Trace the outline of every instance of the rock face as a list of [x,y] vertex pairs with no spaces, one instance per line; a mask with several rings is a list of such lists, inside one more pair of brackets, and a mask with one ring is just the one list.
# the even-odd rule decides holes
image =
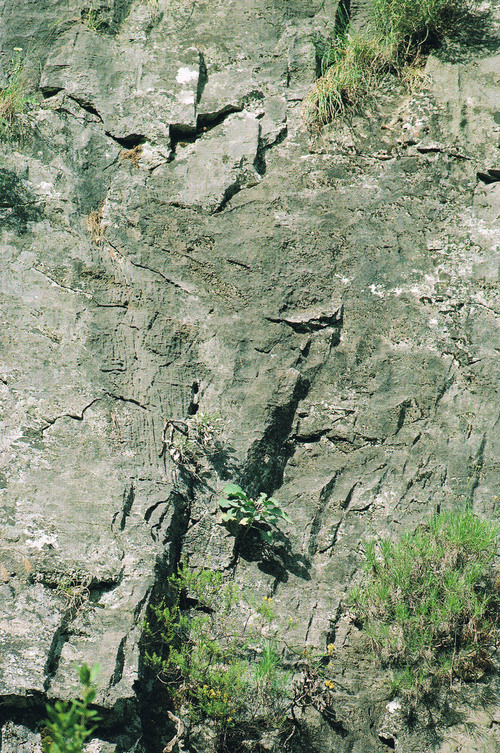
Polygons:
[[[500,165],[499,11],[492,8],[482,42],[448,49],[428,60],[424,85],[410,97],[394,86],[368,103],[364,112],[317,135],[305,132],[300,103],[316,75],[315,37],[328,34],[337,5],[330,0],[137,0],[85,6],[75,0],[1,1],[3,73],[16,47],[24,49],[27,76],[39,92],[15,141],[2,143],[0,162],[1,451],[0,456],[0,692],[2,753],[34,750],[45,698],[73,697],[74,664],[100,664],[97,701],[108,722],[96,747],[144,748],[145,699],[141,692],[140,630],[149,598],[178,560],[219,569],[232,567],[232,540],[217,522],[217,494],[229,479],[254,492],[274,493],[291,518],[274,562],[240,557],[235,574],[251,582],[257,596],[272,594],[292,644],[320,648],[335,644],[335,670],[343,689],[335,692],[336,723],[309,709],[307,751],[500,751],[498,680],[491,677],[489,702],[478,711],[481,685],[464,689],[456,716],[420,717],[411,729],[399,704],[391,700],[389,680],[357,648],[357,632],[343,609],[346,592],[359,578],[363,539],[412,527],[434,511],[467,503],[480,515],[497,516],[499,471]],[[203,477],[178,467],[168,429],[198,415],[211,416],[222,451],[207,459]]]

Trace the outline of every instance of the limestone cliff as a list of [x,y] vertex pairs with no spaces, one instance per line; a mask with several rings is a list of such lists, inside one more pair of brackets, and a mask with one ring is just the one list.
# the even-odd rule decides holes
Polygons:
[[[346,592],[359,578],[363,538],[415,526],[431,512],[466,502],[479,514],[495,519],[499,500],[500,200],[500,8],[485,9],[485,31],[428,58],[425,80],[412,96],[390,82],[356,115],[317,134],[304,129],[300,103],[317,75],[315,39],[329,35],[337,6],[334,0],[114,0],[86,4],[76,0],[0,0],[2,68],[6,77],[14,48],[22,48],[27,75],[37,94],[15,137],[0,148],[0,354],[1,443],[0,464],[0,691],[1,753],[35,751],[46,698],[72,697],[76,663],[100,664],[97,701],[106,721],[95,744],[104,750],[156,752],[145,735],[154,701],[141,684],[140,630],[150,598],[179,559],[222,570],[234,567],[233,539],[218,522],[217,495],[228,480],[276,496],[289,516],[272,557],[239,557],[234,578],[251,583],[256,596],[272,595],[291,643],[318,648],[335,645],[334,721],[310,708],[303,751],[500,752],[500,687],[496,674],[488,679],[489,702],[480,703],[486,684],[467,685],[455,699],[454,711],[422,709],[412,728],[391,695],[389,680],[359,648],[357,631],[344,607]],[[203,473],[178,466],[169,436],[171,426],[200,414],[214,418],[219,452],[203,458]]]

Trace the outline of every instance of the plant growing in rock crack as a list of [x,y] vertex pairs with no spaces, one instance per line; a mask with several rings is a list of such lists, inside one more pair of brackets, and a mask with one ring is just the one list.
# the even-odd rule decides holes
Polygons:
[[[82,612],[95,606],[91,600],[90,588],[92,581],[92,576],[88,574],[76,571],[71,571],[66,573],[58,574],[57,580],[52,582],[54,582],[56,594],[62,597],[66,601],[65,609],[66,615],[72,619]],[[44,581],[47,582],[47,576]]]
[[54,706],[46,705],[48,718],[42,731],[43,747],[43,753],[82,753],[85,742],[95,729],[100,718],[97,711],[90,707],[96,696],[94,681],[99,671],[98,667],[90,668],[84,663],[78,670],[81,687],[80,697],[68,702],[56,701]]
[[453,678],[476,679],[482,676],[491,665],[488,648],[496,638],[500,603],[495,573],[491,566],[496,553],[499,526],[479,519],[467,510],[433,516],[426,524],[394,541],[380,540],[366,544],[366,581],[351,593],[351,601],[355,614],[383,665],[393,667],[395,674],[394,686],[417,696],[448,680],[451,685]]
[[212,724],[218,739],[218,750],[233,750],[232,745],[239,735],[258,736],[263,730],[279,732],[285,721],[290,702],[290,673],[283,667],[282,650],[276,638],[268,635],[272,630],[268,624],[269,600],[265,600],[266,609],[261,610],[251,605],[244,592],[220,573],[205,569],[181,567],[169,580],[170,598],[151,606],[143,627],[143,643],[145,647],[145,662],[158,680],[158,695],[167,694],[179,719],[178,729],[202,722]]
[[360,99],[374,91],[387,74],[396,74],[409,87],[418,77],[416,71],[422,67],[422,57],[433,47],[437,47],[444,37],[471,23],[466,16],[470,3],[460,3],[456,0],[371,0],[367,3],[368,23],[361,31],[354,31],[350,26],[349,3],[341,0],[338,8],[334,32],[330,41],[323,38],[316,40],[316,51],[320,64],[320,76],[304,101],[304,118],[312,126],[320,126],[355,108]]
[[217,427],[218,418],[205,413],[197,414],[185,420],[178,420],[170,419],[166,422],[163,430],[162,447],[161,455],[167,451],[174,463],[195,476],[199,473],[203,462],[203,458],[210,454],[216,447]]
[[240,526],[247,532],[253,530],[257,531],[262,541],[269,543],[273,542],[272,528],[276,528],[280,520],[292,522],[286,512],[282,510],[275,498],[269,497],[262,492],[257,499],[250,498],[238,484],[230,483],[224,488],[222,497],[218,501],[219,506],[223,512],[222,517],[223,523],[230,528],[235,526]]

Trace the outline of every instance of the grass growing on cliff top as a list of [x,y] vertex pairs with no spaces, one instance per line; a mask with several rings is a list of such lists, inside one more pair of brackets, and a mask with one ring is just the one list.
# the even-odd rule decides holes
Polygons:
[[325,51],[323,41],[321,45],[321,75],[306,98],[304,108],[306,122],[310,125],[321,126],[356,106],[361,99],[375,89],[380,78],[389,71],[404,76],[408,67],[414,65],[426,51],[435,46],[450,32],[456,30],[457,24],[464,13],[466,3],[460,3],[456,0],[369,0],[370,21],[366,30],[355,33],[350,29],[347,16],[341,11],[337,20],[334,38]]
[[494,642],[497,631],[500,602],[492,561],[496,554],[499,527],[491,522],[479,520],[469,511],[433,516],[426,525],[404,535],[397,541],[383,540],[367,543],[365,568],[367,575],[365,583],[350,594],[354,610],[383,665],[395,668],[395,686],[418,694],[455,677],[466,679],[478,679],[490,666],[488,647]]

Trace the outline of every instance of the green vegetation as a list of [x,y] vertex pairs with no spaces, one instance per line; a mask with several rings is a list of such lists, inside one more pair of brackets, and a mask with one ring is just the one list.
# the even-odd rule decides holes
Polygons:
[[5,141],[10,139],[14,134],[16,122],[19,116],[25,111],[31,100],[28,94],[28,82],[21,48],[15,48],[9,71],[7,77],[7,85],[2,89],[0,89],[0,141]]
[[316,43],[320,61],[321,75],[306,99],[304,105],[305,119],[311,125],[320,126],[331,121],[334,117],[354,108],[363,97],[373,91],[384,74],[392,72],[408,80],[408,69],[412,66],[418,66],[422,55],[435,46],[449,33],[456,30],[457,24],[464,14],[465,6],[457,0],[369,0],[370,20],[367,30],[355,33],[349,27],[348,19],[341,16],[337,22],[334,36],[328,45],[323,38]]
[[[290,702],[289,690],[290,675],[282,666],[282,654],[275,639],[268,636],[273,615],[268,598],[264,600],[263,608],[251,607],[241,590],[231,581],[226,581],[221,573],[203,569],[191,569],[180,566],[178,572],[168,580],[171,593],[170,606],[164,601],[151,608],[143,630],[146,664],[159,680],[161,689],[166,690],[177,714],[187,714],[191,722],[210,720],[218,736],[223,736],[243,723],[247,731],[253,727],[277,730],[283,725]],[[241,610],[248,612],[248,619],[241,624]],[[234,611],[239,612],[240,619],[233,618]]]
[[460,3],[456,0],[371,0],[372,19],[374,27],[384,40],[388,40],[393,48],[397,60],[407,61],[412,59],[422,50],[438,44],[445,36],[453,30],[455,25],[463,13],[466,3]]
[[309,124],[324,125],[354,106],[364,96],[374,89],[377,80],[381,75],[392,67],[393,52],[390,46],[384,44],[381,38],[358,35],[351,35],[334,42],[322,62],[323,75],[318,79],[304,103],[306,120]]
[[223,493],[223,497],[218,500],[219,507],[223,510],[222,521],[230,528],[233,524],[243,527],[244,531],[256,530],[263,541],[271,543],[273,539],[272,528],[276,528],[280,520],[291,522],[289,517],[279,506],[277,501],[272,497],[268,497],[265,493],[261,493],[257,499],[253,500],[236,484],[232,483],[225,486]]
[[53,706],[47,705],[48,718],[45,723],[45,728],[42,733],[44,753],[82,753],[85,742],[95,729],[99,718],[97,711],[89,707],[95,699],[96,693],[93,683],[99,671],[98,667],[91,669],[85,664],[79,668],[79,678],[82,686],[79,698],[69,702],[57,701]]
[[366,583],[351,593],[351,600],[356,614],[383,665],[395,668],[395,686],[417,694],[427,691],[446,680],[452,682],[453,678],[472,679],[480,677],[490,666],[488,647],[494,642],[498,619],[499,595],[492,567],[499,527],[489,522],[480,520],[468,511],[450,514],[440,514],[431,518],[428,524],[402,536],[398,541],[382,540],[366,544]]

